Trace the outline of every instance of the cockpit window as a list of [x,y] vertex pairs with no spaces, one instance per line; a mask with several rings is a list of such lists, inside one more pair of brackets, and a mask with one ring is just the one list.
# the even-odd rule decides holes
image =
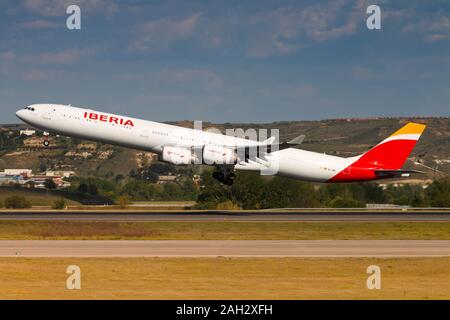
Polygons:
[[26,110],[35,111],[35,109],[31,107],[25,107]]

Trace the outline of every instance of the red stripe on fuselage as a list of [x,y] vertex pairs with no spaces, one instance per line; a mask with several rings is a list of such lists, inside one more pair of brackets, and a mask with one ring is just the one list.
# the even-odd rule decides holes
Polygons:
[[378,169],[395,170],[401,168],[417,142],[416,140],[392,140],[376,146],[364,154],[357,160],[328,181],[329,182],[348,182],[372,180],[378,179],[377,178],[373,170]]

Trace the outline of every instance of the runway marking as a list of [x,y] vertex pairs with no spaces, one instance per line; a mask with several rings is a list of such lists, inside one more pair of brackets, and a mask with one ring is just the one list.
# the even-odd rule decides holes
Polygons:
[[326,258],[337,257],[450,257],[450,240],[142,240],[116,240],[1,240],[0,245],[0,257],[142,257],[277,257],[321,257]]

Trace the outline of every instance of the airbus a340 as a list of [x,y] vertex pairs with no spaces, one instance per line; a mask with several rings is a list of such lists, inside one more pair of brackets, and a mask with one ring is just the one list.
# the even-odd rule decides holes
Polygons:
[[[201,164],[215,165],[216,169],[213,174],[214,178],[227,185],[231,185],[235,177],[234,170],[242,170],[268,172],[282,176],[309,181],[330,183],[374,180],[408,175],[414,171],[401,169],[408,156],[425,129],[426,125],[410,122],[366,152],[358,156],[345,158],[293,148],[302,142],[302,136],[285,143],[275,143],[274,137],[261,141],[247,139],[156,122],[148,121],[65,105],[51,104],[35,104],[18,111],[16,115],[24,122],[39,129],[61,135],[95,141],[157,153],[162,161],[169,162],[176,165]],[[258,149],[257,153],[248,151]]]

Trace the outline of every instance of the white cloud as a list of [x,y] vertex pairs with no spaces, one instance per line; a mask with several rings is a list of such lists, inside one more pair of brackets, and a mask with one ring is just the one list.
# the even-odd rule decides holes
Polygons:
[[420,20],[406,24],[402,29],[402,32],[407,33],[417,33],[422,34],[422,39],[428,43],[432,43],[441,41],[450,40],[450,17],[446,16],[442,14],[439,14],[432,17],[421,18]]
[[33,81],[52,80],[59,79],[65,75],[64,71],[60,70],[54,70],[34,68],[24,72],[22,75],[22,79],[26,81]]
[[11,51],[6,51],[8,52],[1,52],[0,55],[0,59],[3,60],[12,60],[16,58],[16,54],[15,53]]
[[201,15],[200,13],[196,13],[180,19],[170,18],[161,19],[149,21],[138,25],[140,36],[135,42],[133,48],[139,51],[164,51],[170,48],[171,45],[180,41],[186,40],[193,36],[196,30]]
[[261,58],[276,55],[284,55],[296,52],[308,42],[321,42],[343,37],[350,36],[356,32],[359,21],[363,27],[366,15],[365,8],[360,7],[365,1],[331,0],[324,3],[306,6],[298,5],[254,12],[242,12],[238,10],[212,16],[196,12],[180,18],[169,17],[137,24],[138,35],[131,46],[134,50],[146,52],[171,52],[179,43],[192,50],[214,50],[225,55],[230,54],[243,53],[248,56]]
[[90,57],[96,54],[96,50],[92,48],[86,48],[82,49],[68,49],[57,52],[46,52],[41,54],[36,57],[28,58],[32,62],[42,64],[72,64],[77,62],[85,58]]
[[53,22],[41,19],[37,19],[39,20],[35,20],[22,23],[20,26],[26,29],[42,29],[55,28],[59,25]]
[[173,70],[165,69],[158,72],[157,78],[167,81],[182,83],[201,82],[205,82],[211,84],[221,84],[222,82],[219,76],[210,70],[204,69],[177,69]]

